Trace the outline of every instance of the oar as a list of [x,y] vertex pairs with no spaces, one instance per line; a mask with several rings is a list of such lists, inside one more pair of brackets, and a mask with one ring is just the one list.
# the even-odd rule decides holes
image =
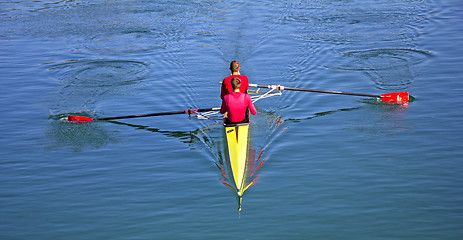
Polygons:
[[160,116],[166,115],[183,114],[190,114],[202,112],[215,111],[220,110],[220,108],[205,108],[203,109],[190,109],[178,111],[165,112],[155,113],[146,114],[134,115],[120,116],[114,117],[94,118],[81,116],[77,116],[69,115],[67,119],[72,122],[89,122],[97,120],[114,120],[118,119],[139,118],[143,117]]
[[401,104],[408,103],[409,101],[409,93],[407,92],[403,92],[389,93],[378,95],[368,94],[354,93],[335,91],[320,90],[300,88],[288,87],[286,87],[278,85],[265,85],[253,84],[249,84],[250,87],[265,88],[280,90],[284,90],[301,91],[310,92],[327,93],[334,94],[351,95],[358,96],[375,97],[381,99],[382,102]]

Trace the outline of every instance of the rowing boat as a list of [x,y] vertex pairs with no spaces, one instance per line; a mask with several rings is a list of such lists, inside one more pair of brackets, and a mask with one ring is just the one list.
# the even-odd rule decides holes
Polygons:
[[[252,156],[253,151],[251,148],[249,139],[250,133],[250,122],[236,124],[224,124],[224,131],[226,142],[224,152],[228,170],[228,177],[221,161],[217,166],[229,183],[224,180],[222,182],[229,187],[236,191],[239,206],[238,209],[241,210],[242,194],[260,178],[258,176],[253,178],[253,176],[265,160],[260,160],[263,150],[261,151],[256,161]],[[257,95],[252,97],[253,103],[261,99],[273,96],[280,95],[282,90],[287,90],[307,92],[312,92],[336,94],[374,97],[385,103],[400,104],[408,104],[410,98],[408,92],[391,93],[378,95],[353,93],[333,91],[286,87],[279,85],[267,85],[249,84],[250,87],[259,88],[253,91],[249,90],[248,93]],[[114,117],[96,118],[68,115],[67,120],[74,123],[79,123],[97,121],[103,121],[121,119],[135,118],[157,116],[179,114],[187,113],[190,116],[195,113],[198,118],[207,119],[212,115],[217,114],[220,108],[204,108],[202,109],[191,109],[176,111],[155,113],[132,115]],[[260,88],[266,88],[270,90],[264,92],[259,92]]]
[[249,155],[249,122],[247,123],[232,124],[224,125],[225,134],[227,143],[225,148],[226,158],[227,162],[231,164],[230,165],[231,175],[234,183],[234,187],[236,190],[239,197],[243,195],[246,185],[246,173],[247,163]]
[[221,167],[217,165],[227,180],[228,178],[228,183],[224,180],[221,181],[237,193],[238,209],[241,212],[242,197],[245,191],[259,180],[259,175],[255,176],[254,175],[262,165],[264,161],[262,158],[263,149],[257,156],[257,152],[252,148],[250,140],[250,122],[246,123],[230,124],[224,124],[224,132],[225,136],[224,138],[226,142],[224,149],[226,165],[228,176],[225,173],[224,166]]

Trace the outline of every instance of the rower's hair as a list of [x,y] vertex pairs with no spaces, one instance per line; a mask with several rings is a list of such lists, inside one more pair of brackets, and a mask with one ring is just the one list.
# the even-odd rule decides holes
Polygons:
[[234,77],[233,79],[232,77],[231,83],[233,90],[239,89],[241,85],[241,81],[238,77]]
[[231,62],[230,65],[230,70],[233,72],[238,72],[240,70],[240,66],[238,61],[236,60],[235,60]]

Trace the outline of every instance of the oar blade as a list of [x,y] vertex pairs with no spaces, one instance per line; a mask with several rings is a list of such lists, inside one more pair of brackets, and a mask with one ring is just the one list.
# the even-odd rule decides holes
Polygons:
[[397,92],[395,93],[390,93],[382,94],[381,96],[381,100],[382,102],[398,104],[404,104],[409,102],[409,93],[407,92]]
[[68,121],[73,122],[80,122],[78,123],[86,122],[90,122],[94,120],[94,118],[81,116],[77,116],[69,115],[68,117]]

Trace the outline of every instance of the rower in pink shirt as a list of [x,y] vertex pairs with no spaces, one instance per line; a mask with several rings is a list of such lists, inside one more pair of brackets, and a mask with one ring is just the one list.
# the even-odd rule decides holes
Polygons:
[[252,102],[250,95],[245,93],[240,92],[241,80],[237,77],[231,78],[231,83],[233,90],[233,92],[224,96],[222,102],[220,113],[225,114],[226,119],[225,123],[240,123],[249,122],[249,118],[248,109],[250,110],[251,114],[256,115],[257,111]]

